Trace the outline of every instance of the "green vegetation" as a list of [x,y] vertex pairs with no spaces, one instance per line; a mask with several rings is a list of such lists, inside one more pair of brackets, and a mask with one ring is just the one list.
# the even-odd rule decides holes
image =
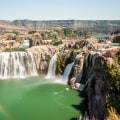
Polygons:
[[57,34],[55,33],[50,33],[49,35],[49,39],[50,39],[54,42],[55,42],[59,39],[57,39]]
[[62,57],[60,56],[58,56],[57,60],[56,73],[58,75],[62,74],[63,70],[65,67],[64,61]]
[[85,39],[89,38],[92,34],[92,33],[84,31],[79,30],[75,30],[77,31],[74,31],[75,36],[80,38]]
[[52,41],[55,42],[59,40],[66,39],[66,40],[69,39],[69,40],[72,39],[85,39],[89,38],[91,34],[85,31],[77,30],[75,30],[71,28],[65,28],[58,30],[46,31],[41,33],[42,39],[42,40],[46,39],[50,40],[54,40]]
[[12,33],[18,35],[20,34],[18,31],[14,30],[13,29]]
[[28,31],[29,32],[23,35],[23,33],[21,33],[21,31],[14,30],[10,32],[9,31],[5,31],[7,32],[5,33],[7,37],[5,38],[8,40],[16,40],[17,42],[21,42],[25,39],[32,39],[33,41],[46,40],[51,40],[54,42],[52,43],[64,40],[74,40],[72,39],[84,40],[90,37],[90,33],[83,31],[79,30],[75,30],[71,28],[63,28],[58,30],[51,30],[47,31],[49,30],[43,31],[41,32],[33,29]]
[[72,37],[73,35],[73,30],[69,28],[64,28],[63,31],[64,31],[64,35],[67,37]]
[[118,113],[120,113],[120,56],[117,56],[115,60],[115,63],[113,65],[109,66],[108,67],[109,84],[109,88],[110,86],[109,94],[106,98],[107,107],[110,108],[112,106],[115,108]]
[[27,51],[23,48],[7,48],[2,52],[10,52],[19,51],[23,51],[21,52]]
[[31,30],[27,33],[29,34],[33,34],[36,33],[36,30]]

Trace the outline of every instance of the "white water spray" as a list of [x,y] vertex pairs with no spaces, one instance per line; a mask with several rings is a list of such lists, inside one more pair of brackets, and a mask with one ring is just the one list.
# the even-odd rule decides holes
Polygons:
[[14,78],[23,78],[29,76],[37,75],[37,72],[35,63],[34,58],[32,54],[33,53],[25,52],[1,52],[0,55],[0,77],[1,79]]
[[49,64],[48,73],[46,78],[55,78],[56,66],[57,58],[58,56],[56,52],[53,57],[51,59]]
[[54,82],[64,83],[67,84],[69,77],[69,75],[74,64],[74,62],[71,63],[67,65],[67,66],[64,71],[63,76],[62,74],[61,78],[57,77],[55,73],[56,71],[56,65],[58,56],[56,52],[53,57],[51,59],[49,64],[48,73],[46,77],[46,78],[50,78],[54,79]]
[[74,64],[74,62],[73,62],[69,64],[68,64],[65,69],[63,75],[61,76],[61,80],[63,83],[67,83],[69,78],[69,75]]

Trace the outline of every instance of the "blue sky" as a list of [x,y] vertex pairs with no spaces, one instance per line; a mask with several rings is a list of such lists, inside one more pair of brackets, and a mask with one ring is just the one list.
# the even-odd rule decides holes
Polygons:
[[0,20],[10,20],[21,19],[40,20],[65,20],[69,19],[82,20],[120,20],[120,0],[0,0]]

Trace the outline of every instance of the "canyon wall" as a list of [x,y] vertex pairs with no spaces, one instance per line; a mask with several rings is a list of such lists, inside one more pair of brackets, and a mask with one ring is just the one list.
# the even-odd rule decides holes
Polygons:
[[69,28],[80,29],[80,30],[84,30],[88,32],[100,32],[105,33],[112,32],[120,28],[120,20],[60,20],[38,21],[33,21],[25,19],[26,20],[19,20],[9,21],[1,20],[0,23],[0,29],[5,28],[9,26],[11,29],[11,25],[12,26],[16,28],[21,27],[22,30],[24,27],[40,29],[40,30],[51,29]]
[[107,66],[113,64],[114,64],[115,53],[116,55],[120,50],[118,49],[117,51],[117,48],[114,52],[114,50],[106,51],[106,53],[97,53],[93,52],[86,54],[78,54],[75,59],[75,64],[72,71],[71,72],[69,83],[73,89],[76,89],[82,91],[86,91],[86,95],[88,96],[88,108],[87,115],[84,116],[83,120],[104,120],[107,114],[106,105],[105,107],[106,95],[108,94],[109,88],[109,80],[107,70]]

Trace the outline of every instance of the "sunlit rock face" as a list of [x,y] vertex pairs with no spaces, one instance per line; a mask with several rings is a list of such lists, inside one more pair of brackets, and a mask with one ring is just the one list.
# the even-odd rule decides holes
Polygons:
[[28,49],[27,50],[33,54],[35,60],[36,66],[38,73],[42,73],[45,74],[47,73],[50,60],[55,53],[55,52],[59,51],[59,48],[58,48],[54,46],[49,45],[43,46],[45,45],[41,46],[43,45],[39,46],[35,46]]
[[73,69],[73,73],[72,77],[76,77],[74,79],[74,81],[75,79],[74,84],[79,83],[86,84],[87,81],[92,79],[94,74],[93,67],[94,61],[99,54],[95,53],[91,53],[85,56],[81,54],[83,53],[81,53],[77,55],[75,59],[75,64]]
[[22,78],[28,76],[37,75],[36,65],[32,53],[26,52],[1,52],[0,55],[0,77],[1,79],[12,78]]
[[80,81],[79,81],[81,78],[83,74],[83,70],[84,60],[85,60],[84,55],[83,57],[81,53],[79,54],[75,57],[75,64],[73,68],[72,75],[72,77],[69,82],[69,83],[73,86],[71,87],[75,89],[76,87],[76,83],[80,83]]
[[[36,65],[36,66],[38,73],[40,73],[47,74],[49,65],[51,59],[54,55],[55,53],[59,53],[57,54],[60,55],[64,60],[65,62],[66,60],[70,55],[70,50],[65,50],[63,46],[56,46],[58,47],[51,45],[43,45],[39,46],[34,46],[26,50],[32,53],[34,57]],[[71,60],[70,62],[66,64],[66,65],[72,62]]]

